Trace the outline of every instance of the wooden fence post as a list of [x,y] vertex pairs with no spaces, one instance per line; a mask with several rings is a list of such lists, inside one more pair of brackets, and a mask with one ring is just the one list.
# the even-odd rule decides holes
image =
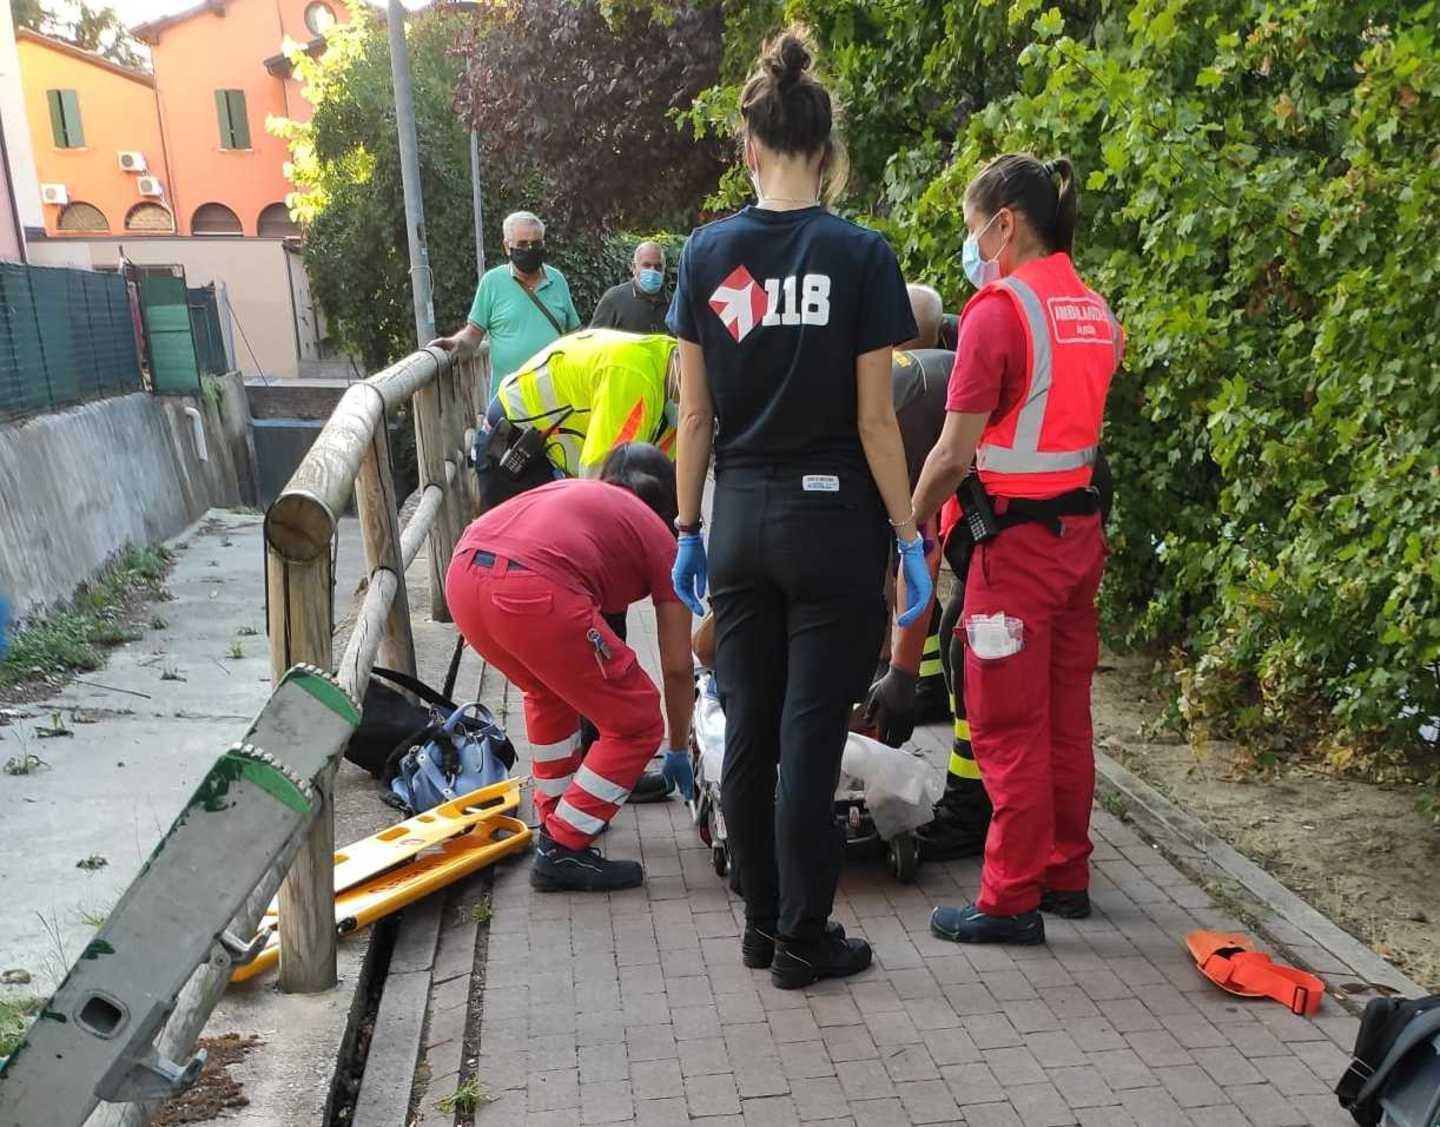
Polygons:
[[[447,486],[445,468],[447,439],[441,409],[441,379],[437,379],[415,393],[412,402],[415,422],[420,488],[435,482],[443,492]],[[445,600],[444,583],[450,555],[459,532],[454,528],[454,507],[448,495],[443,499],[428,538],[429,569],[432,619],[438,622],[451,622],[451,617]]]
[[[386,620],[384,637],[379,647],[378,660],[383,666],[413,675],[417,672],[413,636],[401,555],[397,503],[390,464],[388,430],[383,412],[355,479],[355,497],[365,550],[367,573],[373,583],[378,569],[389,569],[398,580],[396,593]],[[364,686],[360,686],[359,696],[363,698]]]
[[[334,905],[334,830],[331,785],[327,783],[320,791],[314,822],[279,893],[281,961],[278,982],[284,993],[313,993],[333,988],[337,981]],[[295,662],[307,662],[329,671],[333,666],[332,573],[330,552],[325,550],[307,561],[291,561],[272,548],[267,550],[267,586],[269,605],[269,630],[272,670],[276,682]]]

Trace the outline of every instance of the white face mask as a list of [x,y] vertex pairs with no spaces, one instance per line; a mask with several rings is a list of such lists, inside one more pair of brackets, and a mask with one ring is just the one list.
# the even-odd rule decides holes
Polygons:
[[978,288],[997,280],[1000,276],[1000,269],[998,259],[1008,241],[1008,236],[994,256],[988,260],[983,258],[979,246],[979,241],[999,216],[998,210],[990,221],[978,232],[967,237],[962,248],[962,267],[968,279]]

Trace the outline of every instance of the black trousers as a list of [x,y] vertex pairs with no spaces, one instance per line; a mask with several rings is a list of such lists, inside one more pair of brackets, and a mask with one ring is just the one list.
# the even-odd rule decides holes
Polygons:
[[717,681],[727,726],[721,805],[750,923],[803,943],[819,937],[830,915],[843,858],[844,832],[836,820],[833,801],[851,711],[867,689],[887,624],[883,589],[891,536],[880,499],[868,469],[825,466],[725,469],[717,474],[709,551],[711,600],[715,616]]

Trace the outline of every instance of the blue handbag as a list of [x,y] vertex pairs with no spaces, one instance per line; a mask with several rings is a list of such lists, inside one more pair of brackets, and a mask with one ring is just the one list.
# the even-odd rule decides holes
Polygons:
[[506,778],[514,759],[514,747],[489,709],[473,701],[455,708],[448,716],[440,710],[432,711],[432,723],[397,753],[387,770],[390,801],[410,814],[419,813]]

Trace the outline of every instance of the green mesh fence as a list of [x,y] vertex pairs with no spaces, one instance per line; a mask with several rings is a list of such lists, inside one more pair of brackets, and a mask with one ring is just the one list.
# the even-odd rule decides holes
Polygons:
[[0,263],[0,419],[37,413],[98,398],[143,390],[133,326],[123,280],[119,275],[79,270]]

